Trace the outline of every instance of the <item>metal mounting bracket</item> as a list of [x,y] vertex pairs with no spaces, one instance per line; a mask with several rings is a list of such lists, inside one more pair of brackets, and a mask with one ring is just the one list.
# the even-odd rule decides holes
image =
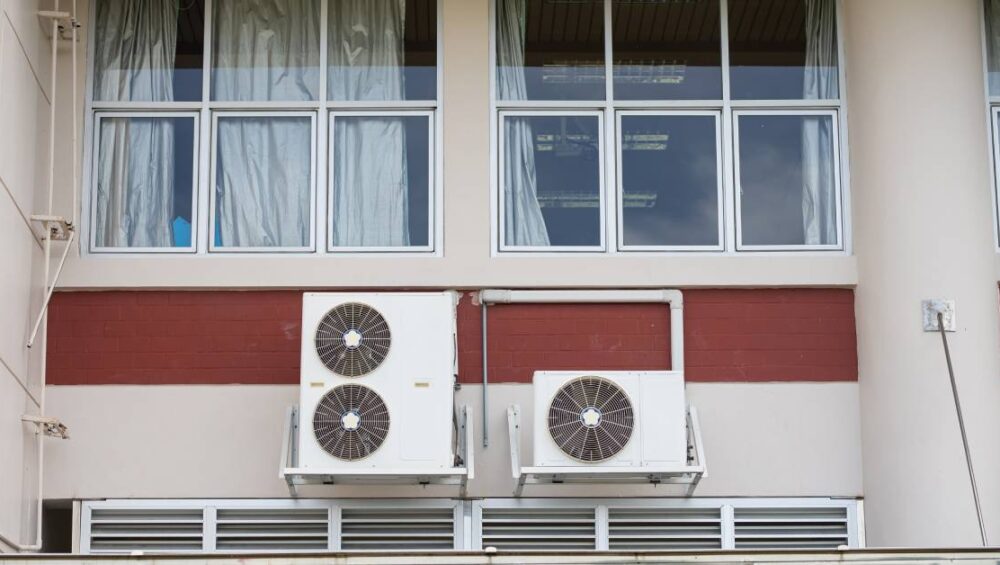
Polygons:
[[39,432],[43,433],[47,436],[62,439],[69,439],[69,428],[56,418],[30,415],[22,415],[21,420],[24,422],[36,425]]
[[40,215],[32,215],[30,218],[32,222],[40,224],[45,234],[43,240],[47,238],[53,241],[65,241],[69,239],[71,232],[75,229],[71,222],[60,216]]

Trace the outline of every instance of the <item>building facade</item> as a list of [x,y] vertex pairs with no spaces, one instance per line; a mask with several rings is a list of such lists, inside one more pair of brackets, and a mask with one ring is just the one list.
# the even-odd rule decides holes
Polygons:
[[[239,0],[0,0],[0,247],[4,253],[0,432],[0,547],[33,550],[41,530],[45,549],[86,551],[268,549],[364,549],[368,546],[544,549],[973,546],[982,542],[940,333],[924,329],[923,300],[953,301],[954,331],[947,333],[987,534],[1000,539],[1000,410],[1000,244],[997,237],[995,67],[1000,46],[993,0]],[[303,292],[394,292],[456,290],[456,406],[471,407],[473,477],[467,485],[311,485],[291,495],[279,472],[288,409],[300,399]],[[691,493],[666,484],[539,484],[514,495],[507,408],[522,410],[522,456],[530,460],[535,371],[661,371],[671,369],[671,316],[666,304],[603,301],[482,305],[483,289],[628,291],[677,288],[683,297],[683,364],[687,401],[696,407],[708,474]],[[267,537],[224,532],[253,510],[271,518],[295,510],[294,526]],[[47,437],[22,415],[55,418],[69,428],[70,439]],[[47,239],[39,215],[63,217],[74,239]],[[178,528],[129,530],[135,519]],[[140,536],[170,544],[129,545]],[[685,530],[662,531],[653,524],[677,523]]]

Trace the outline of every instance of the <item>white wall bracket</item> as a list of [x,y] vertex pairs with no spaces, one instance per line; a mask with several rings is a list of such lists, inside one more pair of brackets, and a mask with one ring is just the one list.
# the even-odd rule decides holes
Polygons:
[[957,332],[955,312],[955,301],[944,299],[929,299],[922,301],[922,308],[923,330],[926,332],[939,332],[938,314],[942,315],[945,332]]
[[69,428],[56,418],[50,417],[27,415],[22,415],[21,420],[24,422],[34,424],[39,432],[44,433],[44,435],[61,439],[69,439]]
[[460,489],[460,497],[466,497],[468,481],[474,478],[474,464],[472,406],[462,406],[459,411],[457,456],[461,464],[454,467],[434,470],[394,468],[389,469],[367,468],[339,468],[319,469],[298,467],[298,452],[299,414],[298,407],[290,407],[286,413],[285,426],[279,470],[279,477],[286,482],[291,496],[296,497],[298,486],[311,485],[336,485],[340,484],[367,485],[457,485]]
[[75,228],[70,221],[61,216],[39,215],[32,215],[30,218],[32,222],[40,224],[44,233],[42,240],[49,239],[53,241],[65,241],[69,239],[71,233]]
[[514,497],[520,497],[526,485],[541,484],[670,484],[686,486],[685,496],[692,496],[700,481],[708,476],[699,422],[695,407],[688,405],[687,418],[688,459],[685,465],[677,465],[649,467],[601,467],[589,465],[558,467],[522,467],[520,461],[520,407],[512,404],[507,411],[511,472],[515,482]]

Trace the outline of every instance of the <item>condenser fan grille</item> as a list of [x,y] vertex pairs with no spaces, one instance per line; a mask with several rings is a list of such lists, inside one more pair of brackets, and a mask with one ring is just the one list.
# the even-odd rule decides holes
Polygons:
[[597,462],[605,460],[620,452],[628,442],[634,429],[634,419],[632,403],[618,385],[605,378],[588,376],[576,379],[563,385],[552,400],[548,413],[548,428],[551,436],[560,449],[569,456],[585,462]]
[[323,449],[332,456],[348,461],[354,461],[366,457],[378,449],[385,440],[389,430],[390,418],[387,408],[383,400],[373,389],[359,385],[349,384],[335,387],[324,395],[318,404],[313,417],[313,426],[315,437]]
[[350,377],[358,377],[374,371],[384,360],[388,354],[391,342],[391,333],[385,318],[376,310],[368,305],[357,303],[346,303],[338,306],[329,311],[320,322],[315,338],[317,353],[325,366],[339,375]]

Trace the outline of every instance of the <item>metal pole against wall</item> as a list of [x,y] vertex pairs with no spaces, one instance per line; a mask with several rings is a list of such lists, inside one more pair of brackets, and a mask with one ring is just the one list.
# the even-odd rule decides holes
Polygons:
[[945,328],[944,317],[942,313],[937,313],[938,328],[941,335],[945,354],[952,392],[957,414],[959,427],[962,440],[971,487],[983,546],[988,548],[988,536],[984,521],[973,464],[964,421],[963,413],[959,397],[955,375]]

